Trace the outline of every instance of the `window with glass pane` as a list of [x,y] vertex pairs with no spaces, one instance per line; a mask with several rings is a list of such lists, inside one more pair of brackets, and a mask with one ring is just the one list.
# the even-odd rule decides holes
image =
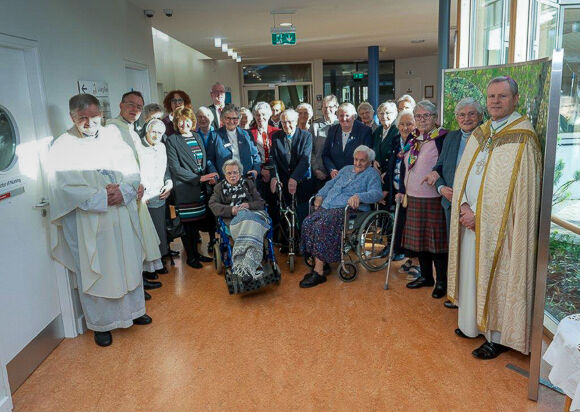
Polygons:
[[471,47],[471,56],[472,66],[482,66],[500,64],[506,63],[508,54],[509,24],[510,0],[474,0],[473,31],[473,47]]
[[538,1],[537,0],[535,10],[535,35],[533,41],[533,49],[532,58],[535,59],[551,56],[556,45],[558,14],[558,7],[549,3]]
[[[566,8],[563,15],[562,46],[564,50],[564,64],[561,91],[558,142],[557,148],[552,215],[562,220],[553,221],[550,238],[550,259],[548,269],[546,293],[546,314],[557,322],[567,315],[580,312],[580,233],[580,158],[580,89],[577,84],[580,73],[580,8]],[[568,224],[566,228],[561,226],[562,221]]]
[[18,139],[14,125],[7,111],[0,107],[0,172],[4,171],[11,167],[14,163],[16,155],[16,148],[18,143]]
[[287,82],[312,82],[312,69],[310,63],[304,63],[302,64],[271,64],[244,66],[243,69],[244,84],[274,83]]

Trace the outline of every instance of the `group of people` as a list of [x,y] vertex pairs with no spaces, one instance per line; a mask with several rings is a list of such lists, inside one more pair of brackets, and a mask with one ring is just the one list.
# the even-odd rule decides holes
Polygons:
[[[54,257],[76,273],[83,312],[99,346],[112,344],[111,329],[152,322],[145,312],[145,287],[161,287],[157,274],[167,273],[161,258],[170,254],[166,230],[168,200],[173,204],[184,230],[182,238],[187,264],[195,269],[212,260],[198,249],[200,232],[209,232],[208,254],[212,253],[218,215],[229,223],[235,241],[233,255],[234,271],[246,282],[259,275],[262,238],[270,220],[279,224],[279,198],[295,207],[302,254],[314,257],[314,268],[299,282],[302,289],[325,283],[331,264],[340,260],[340,242],[344,207],[366,211],[373,202],[390,211],[401,204],[394,236],[394,261],[409,258],[404,267],[417,258],[419,265],[407,288],[433,287],[433,298],[449,297],[444,306],[459,309],[456,335],[465,339],[485,335],[485,343],[472,352],[477,358],[492,359],[511,347],[526,354],[529,350],[534,261],[541,163],[539,142],[528,119],[514,111],[518,100],[517,83],[508,76],[491,79],[487,91],[487,111],[491,119],[482,124],[484,110],[478,101],[467,97],[457,103],[454,114],[460,129],[450,132],[438,124],[437,107],[427,99],[417,103],[409,94],[379,105],[376,114],[371,104],[364,102],[358,108],[331,95],[322,98],[322,117],[314,120],[312,107],[306,103],[287,109],[282,101],[257,102],[251,111],[225,104],[225,86],[216,82],[209,91],[213,104],[193,109],[191,99],[183,90],[170,91],[162,104],[145,104],[139,91],[123,94],[119,116],[102,127],[100,102],[86,93],[72,97],[69,103],[73,127],[54,141],[49,155],[51,214],[60,234],[54,246]],[[309,198],[314,197],[314,211],[309,215]],[[142,128],[136,126],[142,111],[145,118]]]

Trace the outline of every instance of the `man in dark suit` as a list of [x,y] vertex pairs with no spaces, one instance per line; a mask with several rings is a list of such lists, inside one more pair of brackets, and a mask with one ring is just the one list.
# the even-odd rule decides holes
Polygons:
[[356,119],[357,113],[355,107],[350,103],[344,103],[339,106],[337,113],[338,113],[339,124],[330,127],[323,151],[322,156],[324,165],[329,172],[331,178],[334,178],[342,167],[353,164],[354,151],[359,145],[373,146],[372,133],[372,129]]
[[274,167],[273,176],[270,182],[270,191],[275,192],[278,179],[282,185],[282,189],[286,200],[290,201],[292,195],[296,195],[298,224],[299,228],[308,211],[308,201],[313,193],[311,181],[311,169],[310,165],[312,150],[312,135],[307,131],[297,128],[298,114],[294,109],[286,109],[281,116],[281,122],[283,129],[274,133],[272,139],[271,159]]
[[207,107],[213,112],[214,118],[212,125],[214,130],[218,130],[222,125],[220,124],[221,120],[222,111],[224,107],[225,103],[225,86],[218,82],[211,87],[210,94],[213,103]]
[[[435,186],[442,197],[441,201],[445,214],[447,226],[447,231],[448,237],[450,232],[450,224],[451,202],[453,194],[453,183],[455,175],[455,171],[460,161],[468,139],[474,129],[481,123],[483,116],[483,108],[475,99],[467,97],[461,100],[456,106],[455,113],[460,129],[448,133],[444,141],[440,155],[437,162],[433,168],[432,172],[424,177],[423,181]],[[457,308],[449,301],[445,301],[444,305],[449,308]]]
[[208,160],[215,168],[222,179],[224,178],[222,168],[225,161],[235,157],[242,163],[245,174],[252,174],[256,179],[261,163],[260,156],[256,147],[248,132],[238,127],[239,119],[239,109],[232,105],[227,105],[222,112],[222,120],[226,125],[218,130],[207,144],[207,156]]

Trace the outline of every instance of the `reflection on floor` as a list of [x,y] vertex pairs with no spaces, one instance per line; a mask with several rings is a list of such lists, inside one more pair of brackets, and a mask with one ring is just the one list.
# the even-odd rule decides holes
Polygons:
[[178,260],[168,275],[161,275],[164,287],[151,291],[153,299],[148,302],[148,313],[153,319],[153,324],[113,332],[113,346],[106,348],[96,347],[91,333],[64,341],[17,391],[13,398],[16,411],[48,410],[52,411],[213,410],[450,410],[561,411],[564,403],[563,396],[541,386],[539,403],[527,401],[527,379],[505,367],[509,362],[528,371],[528,357],[511,351],[494,360],[484,362],[473,358],[470,352],[482,342],[466,340],[454,336],[457,312],[443,307],[443,300],[434,300],[429,289],[413,290],[405,289],[406,275],[397,274],[398,264],[392,268],[389,291],[383,290],[384,272],[368,273],[363,270],[354,283],[343,283],[333,274],[326,283],[307,290],[297,288],[306,268],[300,259],[295,273],[289,274],[284,257],[278,259],[284,271],[281,285],[250,296],[229,296],[223,278],[216,274],[211,263],[200,270],[193,270]]

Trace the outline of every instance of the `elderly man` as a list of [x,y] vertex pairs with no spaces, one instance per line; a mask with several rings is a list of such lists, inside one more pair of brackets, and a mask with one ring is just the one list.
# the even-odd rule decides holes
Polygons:
[[353,164],[353,159],[354,151],[360,144],[371,148],[373,144],[371,128],[356,119],[357,113],[355,107],[350,103],[342,103],[338,109],[338,115],[339,123],[330,127],[323,151],[322,156],[324,165],[329,172],[331,179],[335,178],[342,167]]
[[529,120],[515,111],[519,99],[517,83],[509,76],[491,79],[487,88],[487,110],[492,118],[474,130],[469,138],[455,175],[451,215],[449,265],[448,298],[459,306],[457,335],[464,338],[476,338],[481,332],[487,340],[471,353],[478,359],[492,359],[511,348],[526,354],[530,349],[531,320],[533,297],[537,231],[540,191],[541,151],[539,141]]
[[331,94],[323,98],[322,105],[322,109],[323,117],[318,119],[314,120],[310,128],[310,132],[313,137],[311,164],[316,190],[319,190],[324,184],[328,178],[329,171],[325,167],[322,158],[322,154],[328,133],[331,126],[338,123],[336,112],[338,108],[338,102],[336,96]]
[[[143,147],[140,137],[136,130],[136,123],[140,117],[144,106],[144,100],[142,94],[138,91],[131,91],[123,94],[120,104],[120,114],[115,118],[107,120],[107,125],[115,126],[119,131],[124,141],[132,148],[135,159],[139,165],[139,152],[141,147]],[[146,247],[144,260],[147,262],[144,266],[143,278],[143,285],[146,290],[156,289],[162,286],[161,282],[152,281],[158,277],[151,274],[150,269],[161,270],[163,266],[161,259],[161,254],[158,246],[159,240],[147,207],[141,204],[141,199],[146,188],[139,184],[137,199],[139,215]],[[150,295],[146,293],[146,297],[149,299]]]
[[208,143],[206,152],[208,161],[216,168],[222,179],[224,178],[222,167],[226,160],[233,158],[237,159],[242,164],[244,172],[248,174],[252,174],[254,178],[257,178],[261,165],[260,156],[256,147],[253,141],[246,130],[241,129],[238,125],[240,116],[239,109],[232,105],[227,105],[222,111],[222,122],[226,125],[216,131]]
[[225,105],[225,86],[221,83],[218,82],[211,86],[210,92],[210,96],[213,103],[208,107],[211,111],[213,115],[213,120],[212,125],[215,131],[224,125],[221,122],[222,111]]
[[146,314],[143,288],[141,276],[144,248],[136,202],[138,185],[140,180],[139,169],[131,149],[122,139],[117,128],[111,127],[101,128],[101,114],[100,102],[93,95],[81,94],[72,97],[69,102],[70,117],[75,125],[56,140],[50,150],[47,161],[51,221],[56,227],[58,235],[53,238],[52,251],[53,257],[76,274],[80,302],[88,328],[94,331],[95,342],[102,347],[112,344],[111,329],[126,328],[134,324],[143,325],[151,323],[151,318]]
[[274,193],[279,178],[285,197],[289,203],[292,195],[296,195],[298,228],[308,213],[308,201],[313,192],[310,181],[311,173],[310,164],[312,149],[312,137],[309,132],[297,127],[298,119],[298,113],[292,109],[286,109],[281,116],[281,122],[283,129],[274,133],[273,137],[271,154],[274,168],[273,176],[270,182],[270,190]]

